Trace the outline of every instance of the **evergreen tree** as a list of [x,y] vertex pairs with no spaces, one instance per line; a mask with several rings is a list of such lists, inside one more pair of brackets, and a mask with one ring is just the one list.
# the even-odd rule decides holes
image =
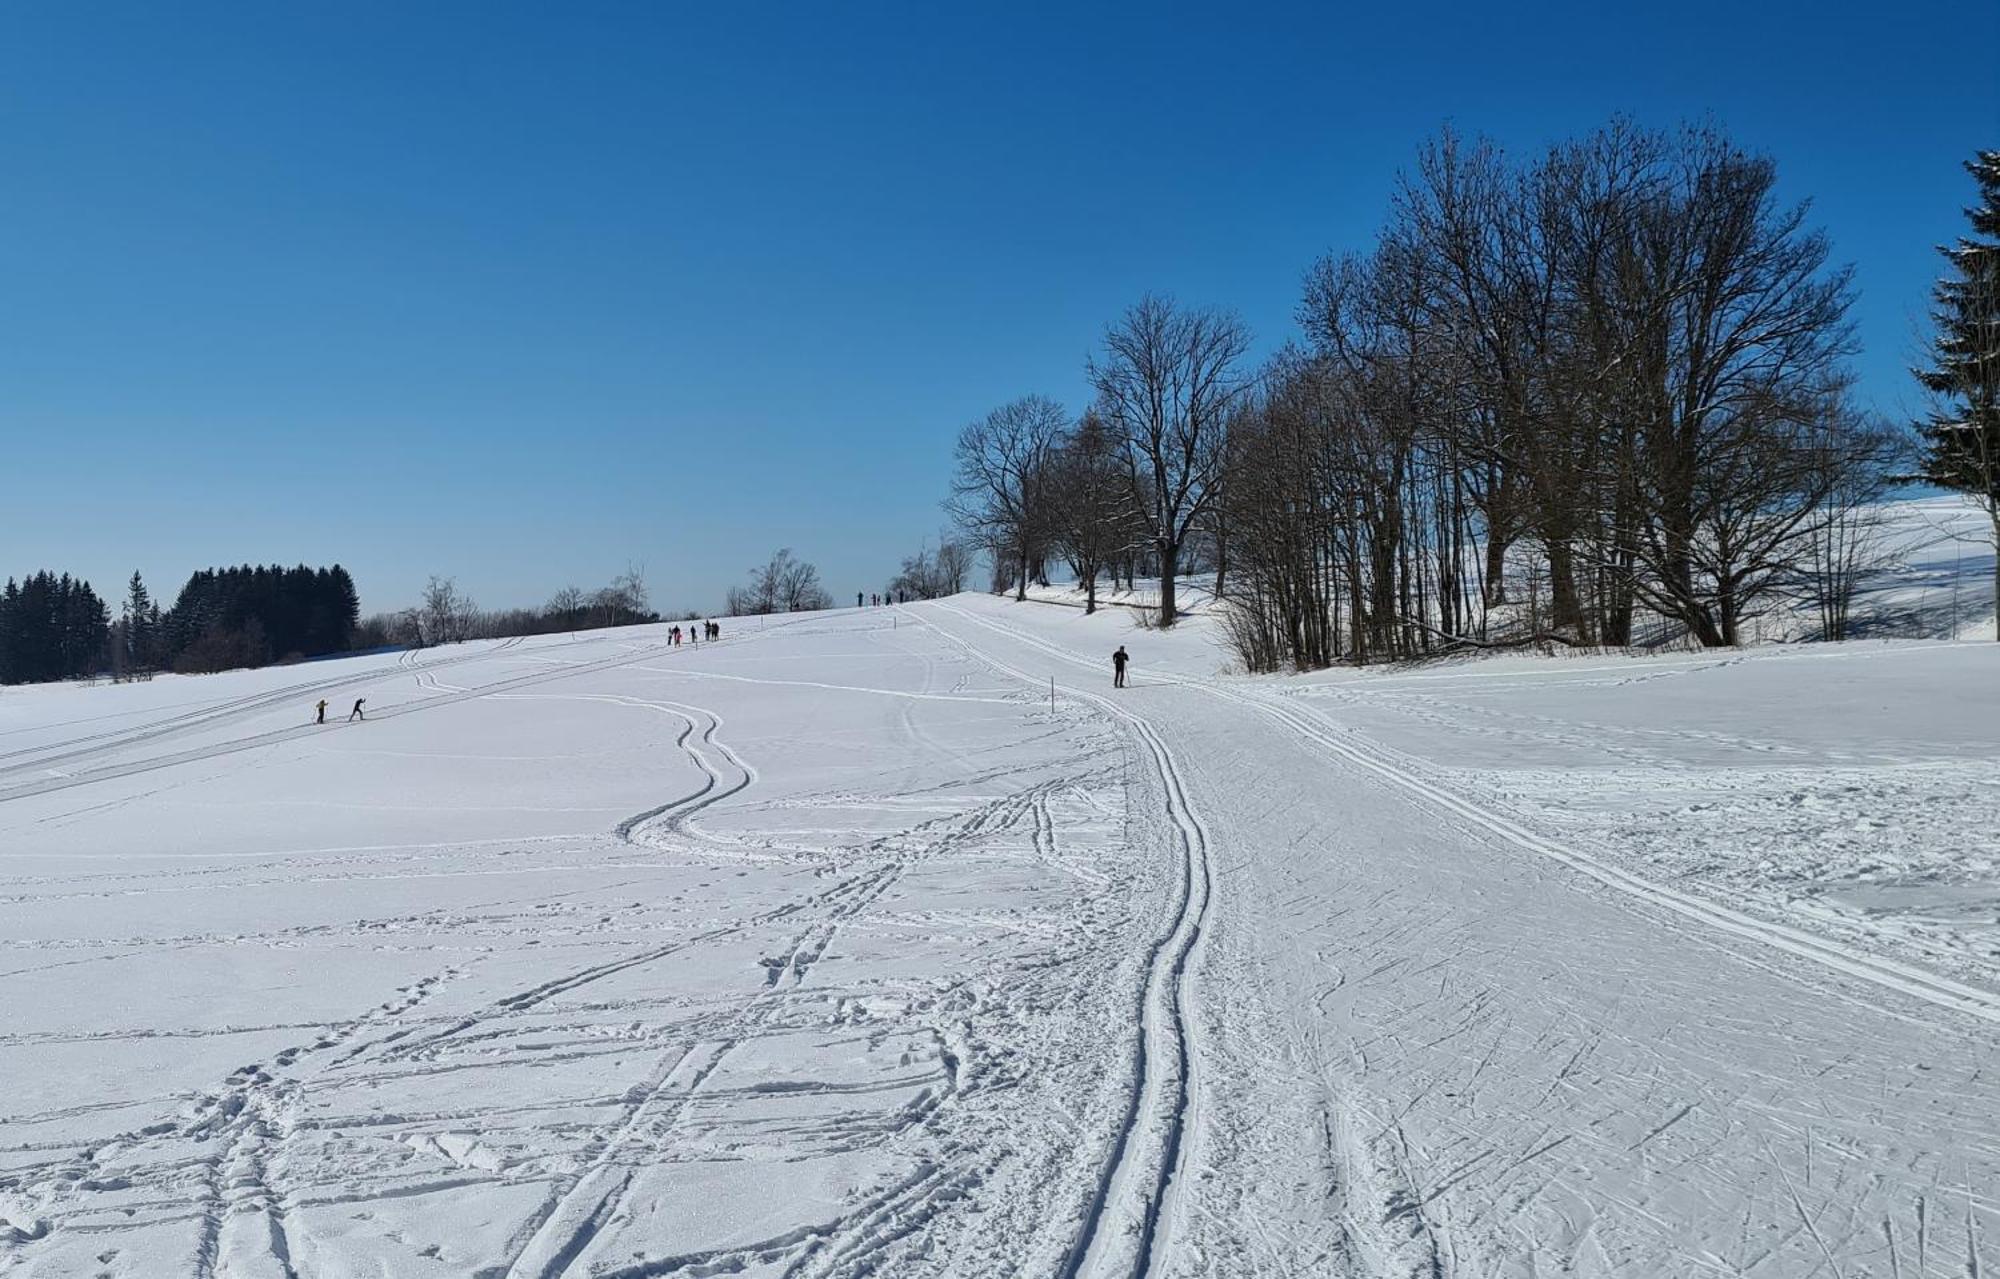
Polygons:
[[[1934,399],[1937,408],[1919,428],[1925,444],[1921,477],[1932,484],[1971,495],[1989,515],[1996,552],[2000,552],[2000,151],[1984,150],[1965,166],[1977,185],[1979,201],[1965,211],[1973,232],[1941,250],[1952,268],[1935,286],[1932,315],[1934,331],[1928,366],[1915,372]],[[2000,637],[2000,558],[1996,557],[1994,584],[1996,637]]]
[[158,660],[155,633],[158,613],[140,573],[135,570],[128,584],[128,593],[122,616],[125,666],[129,671],[144,671],[152,669]]
[[1932,365],[1917,372],[1920,380],[1940,401],[1940,408],[1922,427],[1926,445],[1925,478],[1932,483],[1961,491],[2000,496],[2000,384],[2000,151],[1983,151],[1965,166],[1979,187],[1979,203],[1966,211],[1974,233],[1941,250],[1953,268],[1934,288]]

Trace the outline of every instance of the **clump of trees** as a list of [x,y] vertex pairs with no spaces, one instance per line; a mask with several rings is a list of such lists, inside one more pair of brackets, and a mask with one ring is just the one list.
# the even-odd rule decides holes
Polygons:
[[[1782,602],[1817,604],[1826,634],[1838,637],[1872,546],[1867,508],[1881,494],[1898,441],[1848,402],[1850,276],[1801,207],[1777,201],[1775,165],[1708,127],[1656,132],[1617,122],[1518,164],[1491,145],[1443,134],[1420,153],[1372,250],[1328,257],[1307,272],[1298,313],[1303,334],[1259,371],[1245,368],[1250,335],[1234,315],[1148,296],[1110,326],[1086,368],[1096,398],[1075,422],[1041,396],[1006,405],[960,432],[951,508],[978,537],[1019,599],[1048,556],[1067,558],[1094,607],[1096,574],[1140,561],[1161,576],[1160,625],[1177,618],[1176,577],[1193,566],[1212,567],[1238,652],[1252,669],[1415,657],[1463,646],[1530,641],[1622,645],[1674,633],[1712,647],[1742,643],[1753,620]],[[1953,467],[1985,433],[1939,427]],[[1939,364],[1951,389],[1975,385],[1957,354]],[[1993,352],[1991,321],[1951,351]],[[1963,250],[1954,258],[1990,282],[1992,258]],[[1991,379],[1978,409],[1949,419],[1991,422]],[[1940,303],[1955,316],[1978,287],[1968,284]]]
[[[1030,583],[1047,583],[1047,565],[1053,557],[1067,562],[1086,591],[1086,611],[1095,611],[1100,575],[1132,577],[1147,536],[1128,439],[1094,409],[1072,423],[1061,404],[1037,394],[1004,405],[962,429],[957,439],[955,482],[946,508],[992,561],[995,591],[1011,590],[1022,600]],[[968,573],[972,547],[965,546]]]
[[1965,495],[1979,505],[1988,517],[1995,556],[1993,588],[1996,636],[2000,640],[2000,151],[1980,151],[1965,166],[1977,186],[1978,202],[1965,211],[1973,233],[1942,249],[1950,269],[1935,287],[1931,315],[1934,332],[1925,366],[1916,373],[1933,400],[1933,411],[1919,427],[1923,448],[1921,479]]
[[0,593],[0,684],[55,681],[96,674],[103,669],[110,632],[108,607],[86,581],[42,570],[18,582],[10,578]]
[[201,570],[191,575],[171,607],[155,625],[136,622],[144,584],[136,576],[125,619],[129,641],[137,640],[134,656],[160,657],[176,671],[196,673],[255,666],[346,651],[350,646],[358,617],[358,593],[345,568],[247,566]]
[[956,468],[946,509],[988,550],[995,568],[996,585],[1002,580],[1012,581],[1021,600],[1031,577],[1044,581],[1050,533],[1050,458],[1067,423],[1064,407],[1048,397],[1033,393],[999,407],[961,429],[956,446]]
[[832,598],[822,584],[815,566],[796,557],[790,548],[781,548],[764,565],[752,570],[747,584],[731,588],[727,595],[726,611],[729,616],[737,616],[822,610],[832,606]]
[[904,559],[898,571],[887,584],[886,595],[892,599],[912,599],[925,600],[941,598],[963,591],[975,558],[973,548],[965,542],[949,536],[943,536],[934,550],[927,545],[915,554]]

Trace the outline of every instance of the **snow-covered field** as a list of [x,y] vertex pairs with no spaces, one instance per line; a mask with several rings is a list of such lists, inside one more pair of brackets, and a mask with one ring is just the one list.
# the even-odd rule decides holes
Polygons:
[[[728,623],[722,643],[669,649],[653,627],[116,687],[6,690],[0,719],[0,1275],[1964,1275],[1988,1272],[2000,1205],[2000,644],[1896,641],[1647,658],[1510,658],[1285,679],[1230,677],[1207,619],[1161,634],[1106,613],[964,596],[935,604]],[[1105,655],[1121,641],[1135,654],[1134,687],[1112,695]],[[324,689],[337,720],[366,695],[367,724],[307,722]]]

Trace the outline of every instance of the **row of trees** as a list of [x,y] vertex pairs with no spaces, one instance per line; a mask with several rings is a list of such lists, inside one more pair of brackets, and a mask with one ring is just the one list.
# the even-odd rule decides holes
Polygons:
[[1493,147],[1440,138],[1403,184],[1375,252],[1324,260],[1309,273],[1300,312],[1307,336],[1244,396],[1230,450],[1242,490],[1230,504],[1241,573],[1233,596],[1242,644],[1265,662],[1408,656],[1458,642],[1486,642],[1497,609],[1512,630],[1584,643],[1630,644],[1642,616],[1664,617],[1709,647],[1739,644],[1748,622],[1790,591],[1813,588],[1815,553],[1844,510],[1871,500],[1889,475],[1894,439],[1847,403],[1849,271],[1830,265],[1827,239],[1774,197],[1775,167],[1710,129],[1658,134],[1618,124],[1514,166]]
[[[1863,560],[1867,510],[1891,480],[1905,437],[1858,412],[1848,397],[1850,277],[1800,207],[1777,201],[1775,165],[1710,128],[1652,131],[1617,122],[1521,163],[1447,133],[1422,150],[1372,251],[1326,258],[1308,271],[1298,312],[1304,335],[1261,368],[1248,367],[1249,333],[1233,315],[1149,296],[1110,326],[1087,368],[1095,399],[1078,418],[1039,395],[1006,404],[960,432],[951,509],[980,539],[1018,595],[1051,556],[1069,559],[1094,606],[1096,575],[1142,557],[1161,578],[1160,623],[1176,620],[1176,574],[1197,562],[1213,569],[1237,647],[1253,670],[1399,657],[1526,638],[1621,645],[1671,631],[1714,647],[1741,643],[1752,620],[1782,601],[1816,603],[1828,634],[1838,638]],[[1957,400],[1931,424],[1930,480],[1991,493],[1993,448],[1993,251],[1967,245],[1952,251],[1961,282],[1940,289],[1942,345],[1932,388]],[[1973,167],[1989,191],[1975,219],[1993,220],[1992,157]]]
[[[1030,581],[1046,584],[1049,562],[1066,561],[1086,591],[1086,611],[1096,611],[1098,581],[1108,573],[1117,582],[1170,561],[1177,567],[1217,484],[1202,483],[1202,473],[1212,461],[1201,448],[1189,454],[1172,437],[1197,432],[1184,410],[1164,408],[1136,424],[1094,408],[1072,423],[1060,403],[1032,394],[1002,406],[962,428],[956,445],[957,466],[947,510],[991,557],[996,591],[1011,588],[1022,599]],[[1162,299],[1147,299],[1113,333],[1126,338],[1132,326],[1176,322],[1185,317]],[[1170,573],[1163,575],[1163,611],[1170,625],[1176,608]],[[1196,317],[1205,322],[1228,323],[1217,313]]]
[[[643,569],[634,565],[596,591],[566,586],[541,607],[483,611],[451,576],[431,576],[417,605],[360,619],[356,588],[345,568],[254,566],[202,570],[190,576],[171,608],[162,610],[137,572],[117,619],[86,581],[44,572],[7,584],[0,596],[0,683],[38,682],[91,676],[142,677],[154,671],[208,672],[380,647],[419,647],[483,639],[657,623]],[[804,611],[832,606],[815,567],[784,549],[728,594],[731,614]],[[908,593],[927,597],[961,590],[972,552],[960,543],[947,542],[906,562],[901,579]]]
[[595,592],[572,586],[558,590],[544,607],[484,610],[449,576],[431,575],[417,605],[394,612],[372,615],[360,624],[356,648],[391,646],[424,647],[480,639],[534,635],[661,622],[662,616],[651,608],[643,567],[632,566]]

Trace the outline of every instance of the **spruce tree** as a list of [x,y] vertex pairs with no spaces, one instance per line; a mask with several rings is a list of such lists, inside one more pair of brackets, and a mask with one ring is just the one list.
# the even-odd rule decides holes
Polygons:
[[1924,446],[1922,478],[1937,486],[1972,495],[1989,517],[1996,554],[1994,581],[1996,638],[2000,638],[2000,150],[1982,150],[1965,166],[1977,185],[1979,202],[1965,210],[1973,233],[1941,249],[1951,268],[1934,288],[1932,318],[1934,330],[1928,366],[1915,372],[1934,399],[1935,410],[1919,427]]
[[157,659],[154,632],[157,610],[139,572],[135,570],[128,584],[128,594],[123,613],[127,666],[130,671],[141,672],[150,670]]

